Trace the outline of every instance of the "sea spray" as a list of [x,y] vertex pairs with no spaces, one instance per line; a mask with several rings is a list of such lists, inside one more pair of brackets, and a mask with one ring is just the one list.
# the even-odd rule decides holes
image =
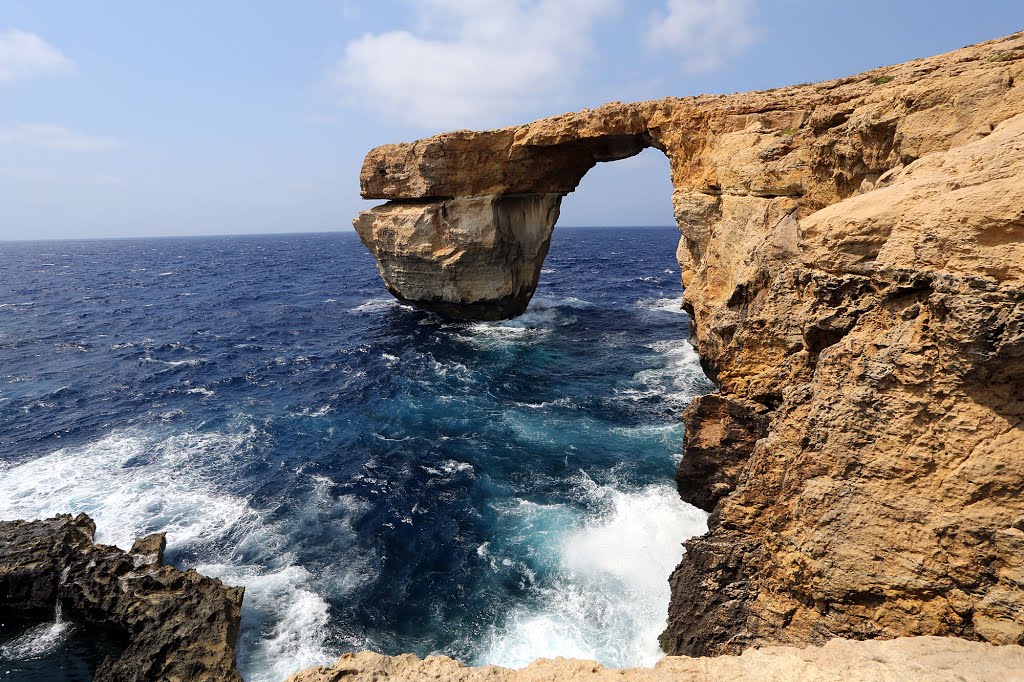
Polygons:
[[662,657],[656,638],[665,625],[669,595],[667,577],[682,555],[681,541],[707,531],[706,513],[682,502],[671,485],[654,485],[624,490],[617,484],[599,485],[582,473],[571,482],[577,486],[581,498],[598,509],[588,515],[560,506],[515,505],[506,510],[537,534],[544,525],[550,529],[541,560],[549,565],[548,575],[536,585],[537,600],[514,608],[488,633],[486,646],[475,662],[519,668],[538,657],[568,657],[594,659],[610,667],[650,666]]
[[[692,396],[712,390],[688,342],[688,317],[681,311],[675,229],[573,230],[556,230],[537,296],[527,313],[516,320],[479,323],[448,321],[399,304],[383,292],[372,258],[352,234],[7,245],[0,254],[0,300],[7,304],[0,316],[0,518],[32,518],[87,511],[96,520],[98,541],[128,548],[134,537],[165,530],[168,562],[246,586],[238,657],[249,681],[279,680],[285,673],[357,649],[451,655],[464,660],[515,663],[555,654],[595,657],[611,665],[645,665],[658,658],[656,636],[665,615],[667,580],[687,536],[702,531],[702,516],[676,497],[671,480],[683,438],[680,413]],[[68,662],[49,650],[36,661],[44,680]],[[79,627],[58,648],[92,647],[91,632]],[[84,657],[79,666],[86,678],[98,661]]]

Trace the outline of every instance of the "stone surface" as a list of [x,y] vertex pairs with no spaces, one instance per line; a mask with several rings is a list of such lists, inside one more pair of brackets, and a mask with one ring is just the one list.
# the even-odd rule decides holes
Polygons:
[[[465,318],[507,318],[521,312],[521,299],[531,296],[539,261],[526,268],[524,261],[543,258],[557,212],[557,204],[596,163],[626,158],[652,146],[661,150],[670,158],[677,221],[687,236],[679,249],[685,283],[697,274],[695,264],[714,265],[721,279],[706,283],[709,296],[729,296],[748,282],[732,281],[726,273],[744,277],[754,273],[735,271],[754,247],[786,253],[794,248],[796,219],[869,188],[885,174],[927,154],[957,146],[990,133],[995,124],[1021,111],[1020,87],[1014,87],[1024,51],[1020,34],[952,53],[823,83],[725,96],[674,98],[631,104],[616,103],[494,131],[457,131],[410,143],[380,146],[367,154],[360,177],[362,197],[392,200],[357,217],[356,230],[376,257],[389,290],[404,301]],[[523,212],[515,230],[504,230],[500,249],[487,247],[488,235],[500,232],[506,203],[544,207]],[[718,238],[737,238],[737,249],[700,253],[712,230]],[[489,219],[480,206],[494,207]]]
[[1002,122],[984,139],[912,162],[873,189],[800,219],[797,256],[750,267],[762,269],[740,304],[703,297],[701,272],[685,293],[699,315],[718,322],[731,304],[742,323],[710,343],[723,393],[774,407],[771,427],[747,457],[735,491],[718,504],[709,536],[688,542],[688,555],[672,578],[673,600],[663,646],[676,652],[718,653],[769,642],[816,643],[837,636],[864,638],[922,634],[952,634],[1000,643],[1024,643],[1024,584],[1020,569],[1024,532],[1012,525],[1024,512],[1024,277],[1024,114]]
[[680,462],[676,474],[677,487],[683,500],[707,511],[712,511],[719,500],[733,491],[749,456],[758,440],[765,436],[768,424],[767,409],[758,403],[716,394],[695,397],[683,415],[686,434],[684,449],[686,455]]
[[526,308],[538,282],[541,266],[547,253],[561,198],[559,194],[465,197],[437,202],[393,203],[361,214],[354,224],[358,234],[378,260],[380,271],[389,290],[400,300],[453,317],[475,319],[502,319],[521,314]]
[[904,682],[911,680],[926,682],[1018,682],[1024,674],[1024,647],[991,645],[947,638],[920,637],[883,641],[861,642],[835,639],[824,646],[803,649],[775,647],[747,651],[741,656],[724,656],[712,658],[667,657],[652,669],[609,670],[593,662],[563,659],[539,660],[519,671],[496,667],[466,667],[446,657],[432,657],[422,660],[412,655],[389,657],[367,652],[343,656],[332,666],[315,667],[290,676],[286,682],[425,682],[429,680],[444,680],[454,682],[571,682],[577,680],[639,682],[762,682],[766,680],[802,682]]
[[52,620],[58,599],[65,619],[108,629],[121,638],[126,647],[116,660],[106,658],[93,679],[100,681],[242,681],[236,669],[235,656],[243,588],[225,586],[218,580],[163,565],[164,534],[153,534],[137,541],[131,552],[93,543],[95,524],[84,514],[74,517],[64,515],[45,520],[0,522],[0,622]]
[[[1024,642],[1024,432],[1024,34],[847,78],[762,92],[609,105],[497,131],[449,133],[414,143],[382,147],[368,153],[361,179],[363,196],[392,200],[355,221],[392,292],[406,300],[465,317],[515,315],[528,280],[540,265],[516,260],[543,256],[554,218],[526,213],[520,230],[538,250],[506,237],[497,250],[441,224],[435,231],[404,226],[406,206],[424,215],[455,205],[499,204],[509,196],[538,203],[571,191],[591,166],[656,146],[670,158],[685,305],[695,319],[696,348],[722,396],[697,402],[687,416],[687,445],[678,483],[687,498],[713,510],[708,535],[687,542],[687,554],[671,578],[673,596],[662,648],[673,654],[721,654],[769,644],[815,644],[837,637],[862,639],[941,634],[1000,643]],[[450,210],[447,225],[472,215],[473,234],[499,233],[475,208]],[[493,272],[523,273],[488,288]]]

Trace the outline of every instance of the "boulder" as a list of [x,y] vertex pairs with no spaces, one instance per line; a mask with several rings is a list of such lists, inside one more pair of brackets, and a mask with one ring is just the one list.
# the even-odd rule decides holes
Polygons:
[[58,601],[65,619],[106,629],[121,638],[125,645],[120,657],[105,659],[93,678],[100,682],[188,681],[199,680],[242,682],[235,661],[243,588],[224,586],[220,580],[163,565],[164,535],[156,534],[137,540],[130,552],[94,543],[95,523],[83,513],[74,518],[66,514],[45,520],[0,522],[0,620],[51,620]]

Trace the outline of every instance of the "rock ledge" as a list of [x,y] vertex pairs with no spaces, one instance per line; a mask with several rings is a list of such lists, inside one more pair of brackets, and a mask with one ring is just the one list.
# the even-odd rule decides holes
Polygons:
[[143,682],[162,680],[188,682],[199,680],[242,682],[234,660],[244,588],[224,586],[219,580],[163,565],[164,535],[156,534],[137,540],[130,552],[94,543],[95,525],[87,515],[63,515],[44,520],[0,522],[0,622],[43,622],[53,619],[58,599],[65,619],[104,628],[121,637],[127,646],[116,660],[107,657],[93,678],[100,682]]
[[1006,682],[1019,682],[1024,674],[1024,646],[996,646],[949,638],[920,637],[868,642],[834,640],[821,647],[806,648],[774,647],[747,650],[743,655],[708,658],[670,657],[664,659],[653,669],[606,669],[592,661],[561,659],[540,659],[520,671],[492,666],[466,667],[447,657],[429,657],[423,660],[411,655],[389,657],[369,652],[345,655],[331,666],[316,667],[290,676],[286,682],[424,682],[436,680],[455,682],[569,682],[577,681],[666,682],[786,682]]

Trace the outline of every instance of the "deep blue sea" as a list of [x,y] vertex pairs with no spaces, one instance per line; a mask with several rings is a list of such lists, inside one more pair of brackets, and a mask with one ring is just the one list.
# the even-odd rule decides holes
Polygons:
[[[656,637],[664,625],[669,575],[682,554],[681,541],[706,529],[706,515],[678,499],[672,477],[684,434],[679,413],[692,397],[712,390],[688,341],[688,317],[678,308],[681,295],[674,228],[558,229],[530,310],[512,322],[456,323],[400,305],[386,293],[368,253],[353,233],[240,237],[0,243],[0,519],[86,512],[98,523],[98,541],[128,548],[135,537],[159,530],[168,532],[168,562],[246,586],[238,661],[247,680],[269,681],[352,650],[448,654],[467,662],[520,666],[539,656],[591,657],[611,666],[650,665],[660,657]],[[73,624],[46,624],[28,631],[0,631],[0,674],[13,679],[86,679],[96,662],[89,633]]]

